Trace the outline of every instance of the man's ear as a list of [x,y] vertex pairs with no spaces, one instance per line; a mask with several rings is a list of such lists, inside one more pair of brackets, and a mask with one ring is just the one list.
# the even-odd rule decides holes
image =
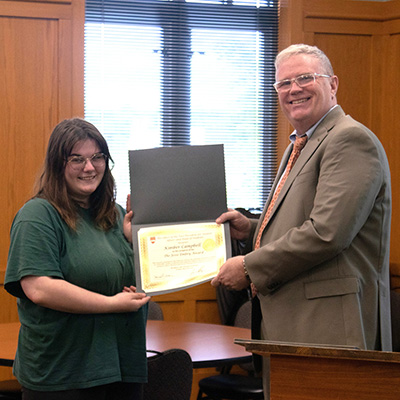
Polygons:
[[331,78],[330,82],[331,88],[332,98],[336,97],[337,92],[339,84],[339,80],[337,76],[335,75],[334,74]]

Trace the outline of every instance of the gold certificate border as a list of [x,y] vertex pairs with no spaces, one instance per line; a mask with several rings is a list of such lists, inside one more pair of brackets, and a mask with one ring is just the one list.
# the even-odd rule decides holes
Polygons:
[[[211,280],[217,273],[227,258],[225,242],[225,232],[224,225],[220,225],[215,223],[208,222],[204,223],[193,223],[174,225],[166,225],[151,227],[140,228],[138,231],[139,257],[140,262],[141,288],[146,293],[178,290]],[[183,279],[174,279],[172,283],[169,281],[151,282],[151,269],[152,267],[149,254],[150,250],[149,245],[151,238],[156,238],[161,236],[184,235],[195,234],[193,233],[204,234],[212,234],[214,243],[210,245],[215,253],[215,268],[213,271]],[[207,243],[203,243],[203,247],[206,251]]]

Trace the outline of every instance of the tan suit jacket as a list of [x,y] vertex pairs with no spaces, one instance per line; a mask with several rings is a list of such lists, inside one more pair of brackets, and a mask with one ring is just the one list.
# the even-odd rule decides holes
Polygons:
[[[334,107],[317,127],[290,173],[263,234],[260,249],[247,254],[245,258],[250,277],[257,289],[262,313],[262,337],[272,340],[308,343],[353,345],[360,348],[391,350],[391,336],[389,276],[389,250],[391,207],[391,191],[389,166],[383,147],[375,135],[364,126],[345,114],[340,107]],[[285,152],[271,194],[284,169],[292,148],[291,144]],[[269,204],[270,198],[266,204],[264,213]],[[263,219],[263,213],[258,223]]]

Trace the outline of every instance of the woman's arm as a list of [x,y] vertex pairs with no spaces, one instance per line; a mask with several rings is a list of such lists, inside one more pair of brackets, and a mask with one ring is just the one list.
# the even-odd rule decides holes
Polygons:
[[21,279],[21,286],[26,296],[33,302],[38,305],[62,312],[85,314],[94,313],[115,313],[130,312],[137,311],[151,299],[143,293],[137,293],[133,290],[123,291],[113,296],[107,296],[81,288],[64,280],[45,276],[27,276]]

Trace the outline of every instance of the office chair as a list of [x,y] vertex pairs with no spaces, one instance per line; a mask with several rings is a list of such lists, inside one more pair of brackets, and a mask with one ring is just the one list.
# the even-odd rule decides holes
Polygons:
[[148,351],[156,354],[148,358],[148,383],[144,385],[144,400],[189,400],[191,395],[192,382],[193,378],[193,364],[190,356],[185,350],[179,349],[172,349],[162,352]]
[[[254,375],[254,371],[252,363],[249,363],[240,365],[243,369],[247,371],[247,375],[231,374],[224,369],[221,374],[204,378],[199,381],[199,390],[197,400],[205,399],[216,400],[228,399],[231,400],[255,400],[264,398],[263,389],[262,378]],[[251,302],[247,300],[239,309],[235,318],[234,326],[249,328],[251,327]]]
[[163,312],[161,306],[157,303],[151,300],[148,303],[148,314],[147,319],[150,320],[164,320]]

